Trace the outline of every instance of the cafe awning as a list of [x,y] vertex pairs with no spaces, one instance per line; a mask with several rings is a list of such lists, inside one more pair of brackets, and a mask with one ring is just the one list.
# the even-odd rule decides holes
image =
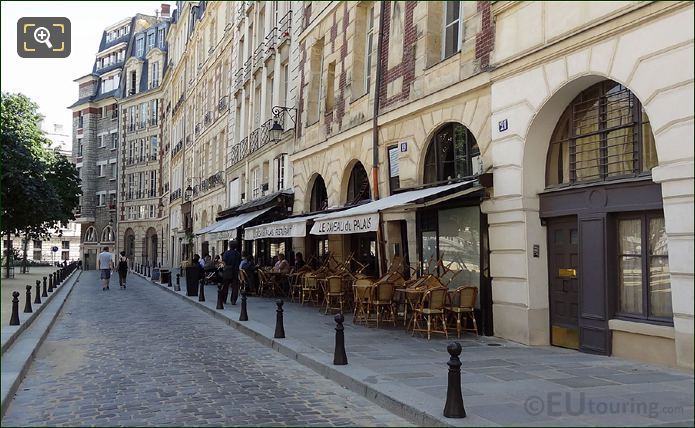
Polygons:
[[196,233],[198,235],[207,234],[208,240],[229,240],[236,239],[237,235],[237,228],[244,225],[261,215],[270,210],[273,207],[269,207],[260,210],[243,213],[236,216],[219,221],[202,229]]
[[314,235],[349,234],[377,231],[379,222],[379,212],[423,201],[448,192],[464,194],[478,190],[482,187],[475,185],[476,180],[472,180],[400,193],[338,212],[318,216],[315,220],[310,233]]
[[302,237],[306,237],[306,225],[308,221],[325,214],[314,214],[284,219],[269,223],[245,228],[244,233],[244,240],[251,240],[267,238],[281,238]]

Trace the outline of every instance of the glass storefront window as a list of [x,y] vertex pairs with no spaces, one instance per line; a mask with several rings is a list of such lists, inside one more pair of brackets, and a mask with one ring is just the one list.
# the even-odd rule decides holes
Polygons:
[[444,281],[450,281],[448,285],[451,290],[463,285],[480,287],[480,217],[478,206],[439,210],[438,214],[439,244],[439,252],[443,265],[450,270],[443,277]]

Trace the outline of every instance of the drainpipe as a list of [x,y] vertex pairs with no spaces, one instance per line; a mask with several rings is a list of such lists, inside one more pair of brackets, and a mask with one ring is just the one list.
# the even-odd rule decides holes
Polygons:
[[377,64],[375,84],[375,94],[374,98],[372,134],[373,134],[373,163],[372,167],[373,195],[374,200],[379,200],[378,172],[379,168],[378,133],[378,125],[377,120],[379,113],[379,106],[382,66],[382,60],[381,56],[383,40],[384,16],[385,2],[381,1],[380,4],[380,10],[379,29],[377,45]]
[[[381,82],[382,66],[382,53],[385,3],[383,0],[380,4],[380,10],[379,29],[377,45],[377,64],[375,84],[375,91],[373,113],[373,123],[372,127],[373,139],[373,163],[372,167],[373,195],[373,200],[378,200],[380,196],[379,193],[379,155],[378,132],[378,120]],[[377,247],[380,275],[386,272],[386,254],[382,220],[380,211],[379,215],[377,234]]]

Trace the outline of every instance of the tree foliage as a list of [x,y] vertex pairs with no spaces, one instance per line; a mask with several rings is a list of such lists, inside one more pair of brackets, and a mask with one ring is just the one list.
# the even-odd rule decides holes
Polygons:
[[38,111],[38,106],[23,94],[2,93],[0,110],[1,122],[0,142],[2,146],[2,167],[0,197],[0,203],[2,208],[1,229],[3,236],[24,234],[25,239],[41,239],[50,235],[52,229],[57,229],[74,219],[73,209],[78,205],[80,192],[78,172],[70,160],[50,147],[51,142],[44,134],[40,127],[41,116]]

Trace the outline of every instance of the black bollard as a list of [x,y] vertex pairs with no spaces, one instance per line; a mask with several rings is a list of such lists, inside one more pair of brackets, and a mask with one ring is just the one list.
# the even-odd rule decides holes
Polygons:
[[336,331],[335,343],[334,358],[333,365],[347,365],[348,363],[345,349],[344,334],[344,328],[343,323],[345,319],[343,313],[339,313],[333,318],[337,324],[335,329]]
[[45,285],[47,281],[47,277],[44,276],[43,278],[43,282]]
[[241,309],[240,314],[239,321],[248,321],[247,306],[247,300],[246,291],[245,287],[241,289]]
[[224,309],[223,301],[222,296],[222,285],[220,284],[218,285],[217,302],[216,309]]
[[199,281],[199,286],[198,301],[204,302],[205,301],[205,297],[204,293],[205,287],[203,280]]
[[16,291],[15,290],[12,294],[13,297],[12,302],[12,308],[11,319],[9,325],[13,326],[14,325],[18,325],[20,324],[18,312],[18,305],[19,301],[18,296],[19,298],[20,293]]
[[169,274],[167,279],[168,279],[167,285],[170,289],[172,286],[172,277],[171,273]]
[[[46,285],[44,282],[43,287],[41,297],[48,297],[47,288],[46,289]],[[53,279],[53,275],[49,276],[49,285],[52,285]]]
[[454,342],[447,345],[447,350],[450,355],[450,359],[447,364],[449,367],[448,376],[447,397],[443,415],[448,418],[465,418],[466,414],[463,401],[461,386],[461,373],[460,369],[462,364],[459,358],[459,356],[463,350],[459,342]]
[[41,304],[41,287],[40,283],[41,284],[40,280],[36,280],[36,290],[34,304]]
[[274,336],[274,338],[286,338],[285,334],[283,318],[283,305],[284,303],[282,299],[276,302],[277,307],[276,314],[276,326]]
[[30,285],[26,285],[26,300],[25,304],[24,313],[31,313],[33,312],[31,304],[31,292],[32,286]]
[[174,289],[174,291],[179,291],[181,290],[180,285],[180,275],[178,272],[176,275],[176,285]]

